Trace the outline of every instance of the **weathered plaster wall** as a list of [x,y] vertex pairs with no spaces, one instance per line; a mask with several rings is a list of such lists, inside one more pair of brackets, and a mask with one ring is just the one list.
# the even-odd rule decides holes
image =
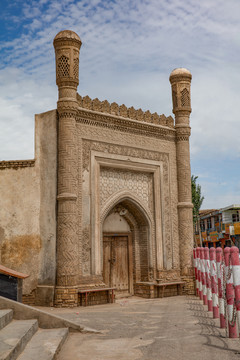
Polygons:
[[131,230],[129,225],[125,219],[117,213],[111,213],[105,220],[103,226],[103,232],[116,233],[118,232],[123,233],[130,232]]
[[8,267],[30,275],[30,277],[23,282],[23,293],[29,293],[36,287],[38,282],[39,260],[39,254],[41,250],[42,244],[40,236],[39,222],[40,206],[40,191],[38,171],[35,167],[22,167],[11,169],[6,168],[0,171],[0,191],[1,195],[0,206],[0,225],[1,233],[0,237],[1,259],[1,263]]
[[[39,225],[40,236],[42,245],[39,256],[38,293],[39,293],[37,297],[44,297],[49,290],[53,294],[53,289],[47,289],[46,286],[55,286],[56,266],[56,203],[57,181],[57,112],[55,110],[44,113],[35,116],[35,137],[36,159],[36,166],[40,179],[39,190],[40,202]],[[44,291],[42,295],[40,294],[41,290]],[[41,289],[44,285],[45,289]]]
[[0,260],[3,265],[30,275],[23,283],[23,294],[29,294],[40,285],[55,286],[56,258],[56,183],[57,149],[57,117],[56,110],[36,115],[35,128],[35,163],[29,162],[32,166],[25,166],[28,162],[20,161],[15,161],[14,166],[9,162],[5,162],[4,167],[0,167],[0,191],[1,195],[0,200]]

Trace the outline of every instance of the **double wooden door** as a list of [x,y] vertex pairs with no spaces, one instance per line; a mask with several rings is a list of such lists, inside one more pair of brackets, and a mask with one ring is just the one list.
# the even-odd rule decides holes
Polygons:
[[103,239],[103,277],[105,284],[111,287],[115,287],[118,292],[123,293],[132,293],[132,272],[131,249],[131,240],[129,235],[110,235],[104,234]]

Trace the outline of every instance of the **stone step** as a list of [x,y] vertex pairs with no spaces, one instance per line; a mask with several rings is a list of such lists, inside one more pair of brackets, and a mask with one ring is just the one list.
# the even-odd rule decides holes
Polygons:
[[60,350],[64,342],[68,335],[68,328],[61,328],[59,329],[49,329],[45,330],[43,329],[39,329],[29,342],[24,350],[18,359],[19,360],[53,360],[57,354]]
[[13,311],[10,309],[3,309],[5,310],[0,310],[0,330],[6,326],[12,321],[13,315]]
[[36,332],[38,329],[38,324],[37,320],[13,320],[10,324],[4,327],[0,332],[0,360],[14,360],[18,357],[25,347],[28,342]]

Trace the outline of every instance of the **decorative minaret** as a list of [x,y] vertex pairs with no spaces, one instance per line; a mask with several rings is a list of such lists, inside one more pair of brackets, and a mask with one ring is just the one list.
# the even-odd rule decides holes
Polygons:
[[58,190],[57,197],[58,205],[57,228],[57,285],[55,294],[55,304],[61,306],[66,306],[77,305],[77,289],[76,289],[78,278],[78,252],[77,229],[77,188],[78,184],[77,175],[77,144],[76,121],[76,116],[78,104],[76,98],[79,81],[79,53],[81,45],[81,41],[78,35],[74,31],[65,30],[58,33],[53,42],[55,50],[56,62],[56,82],[59,92],[59,99],[57,105],[58,116],[59,120],[58,127]]
[[192,212],[191,181],[190,156],[189,147],[189,138],[191,131],[189,124],[189,119],[191,111],[191,101],[190,90],[192,75],[187,69],[179,68],[172,71],[170,78],[172,89],[173,112],[175,115],[176,143],[177,168],[178,188],[178,209],[179,231],[180,252],[181,274],[183,276],[192,275],[192,260],[193,238],[193,223]]

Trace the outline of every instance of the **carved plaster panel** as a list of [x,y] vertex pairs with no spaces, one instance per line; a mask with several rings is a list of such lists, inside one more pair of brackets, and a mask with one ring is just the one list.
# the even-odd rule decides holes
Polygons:
[[[164,197],[164,228],[163,230],[164,244],[168,249],[165,260],[176,269],[179,268],[179,245],[178,224],[177,201],[178,203],[176,156],[176,146],[175,142],[171,142],[154,138],[150,138],[146,135],[142,135],[134,136],[129,133],[107,128],[99,128],[89,125],[79,123],[77,124],[79,144],[79,160],[82,159],[82,168],[79,167],[79,184],[81,183],[83,174],[90,174],[90,160],[92,151],[96,151],[103,152],[107,154],[124,155],[133,158],[139,158],[145,160],[161,161],[163,164],[163,176],[162,197]],[[82,196],[80,189],[79,191],[79,197]],[[81,255],[83,263],[85,260]],[[90,233],[89,235],[89,243],[90,241]]]
[[109,128],[99,128],[89,125],[77,123],[78,132],[78,136],[84,139],[89,139],[98,142],[101,138],[101,142],[114,145],[125,145],[129,146],[131,144],[130,148],[135,148],[144,150],[150,150],[151,152],[165,154],[167,157],[169,153],[173,153],[176,157],[176,146],[175,142],[171,142],[164,140],[160,140],[156,138],[152,137],[148,137],[147,134],[140,135],[134,136],[130,133],[124,132],[118,130],[114,130]]
[[[128,146],[123,146],[104,142],[83,139],[82,146],[83,171],[89,172],[90,166],[91,151],[102,152],[108,154],[122,155],[145,160],[151,160],[162,163],[162,176],[163,182],[161,188],[161,195],[159,194],[163,199],[163,239],[165,251],[164,252],[164,263],[169,265],[171,267],[173,263],[173,246],[172,242],[173,236],[172,237],[173,229],[176,231],[176,226],[173,227],[173,223],[177,223],[177,214],[176,210],[172,215],[170,193],[170,182],[169,173],[170,169],[169,164],[169,154],[161,152],[147,150]],[[104,190],[100,193],[100,201],[102,202],[114,192],[117,186],[124,187],[131,180],[133,183],[133,178],[136,183],[138,178],[139,180],[140,174],[133,175],[131,172],[127,173],[124,169],[124,176],[126,177],[125,184],[123,179],[121,183],[117,178],[122,170],[115,170],[115,172],[111,171],[112,180],[106,180],[110,174],[109,169],[102,169],[101,182],[101,187],[106,182],[112,182],[112,190],[108,189]],[[153,181],[150,174],[145,173],[143,177],[148,185],[144,185],[145,196],[140,190],[134,190],[136,195],[140,196],[152,213],[153,207],[152,203],[154,202],[153,196],[149,196]],[[174,239],[178,241],[178,236],[174,233]],[[172,222],[172,216],[176,219]],[[177,243],[175,247],[179,247]],[[174,255],[178,257],[178,253]]]
[[129,156],[139,158],[145,159],[149,160],[162,161],[166,163],[168,162],[168,154],[160,152],[150,151],[144,149],[136,148],[128,146],[124,146],[112,144],[96,141],[90,141],[84,140],[83,145],[83,170],[89,170],[90,160],[90,151],[92,150],[97,151],[101,151],[112,154]]
[[118,169],[108,168],[102,167],[100,173],[100,203],[101,209],[111,195],[121,190],[128,190],[136,195],[144,202],[153,214],[153,175],[150,173],[145,173],[134,171],[130,171]]

